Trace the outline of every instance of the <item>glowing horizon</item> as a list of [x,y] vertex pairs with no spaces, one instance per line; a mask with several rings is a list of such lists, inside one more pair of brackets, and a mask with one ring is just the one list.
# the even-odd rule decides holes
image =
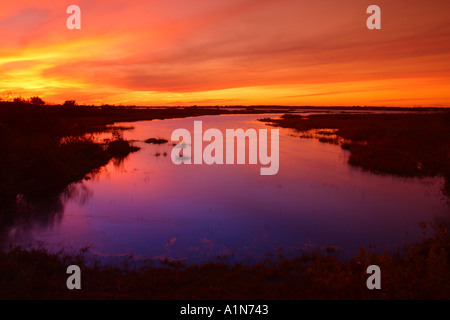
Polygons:
[[[146,1],[100,0],[60,1],[57,5],[52,1],[19,0],[14,3],[0,3],[0,96],[39,96],[49,103],[61,103],[66,100],[75,100],[81,104],[152,105],[312,105],[341,106],[345,105],[450,107],[450,25],[448,21],[450,2],[446,0],[418,1],[341,1],[323,0],[315,2],[281,0],[236,0]],[[373,3],[382,8],[382,30],[367,30],[365,9]],[[71,3],[80,6],[82,13],[82,30],[68,30],[66,9]]]

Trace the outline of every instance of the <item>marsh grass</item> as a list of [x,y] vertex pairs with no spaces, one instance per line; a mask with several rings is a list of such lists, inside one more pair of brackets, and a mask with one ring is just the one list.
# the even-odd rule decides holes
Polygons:
[[[430,112],[394,114],[321,114],[311,115],[306,118],[299,115],[287,114],[278,119],[272,119],[268,121],[269,125],[294,129],[306,135],[312,130],[322,132],[322,136],[318,140],[339,145],[350,152],[348,163],[374,173],[389,174],[407,177],[433,177],[440,176],[445,178],[444,194],[450,198],[450,112],[442,110],[438,112]],[[323,136],[323,128],[334,129],[334,133],[339,139]]]
[[[422,243],[410,245],[405,253],[372,253],[365,249],[347,263],[334,257],[332,248],[326,249],[326,254],[319,251],[289,259],[281,256],[251,265],[212,262],[200,265],[187,265],[180,262],[163,261],[163,266],[150,263],[143,267],[131,268],[87,264],[83,256],[49,252],[44,249],[28,249],[17,247],[0,252],[0,299],[446,299],[450,299],[449,236],[445,225],[423,225],[424,237]],[[55,107],[28,104],[22,101],[11,103],[0,103],[0,226],[10,225],[20,218],[21,211],[17,211],[18,205],[41,206],[48,211],[61,213],[60,193],[71,183],[79,181],[114,158],[122,159],[129,152],[137,151],[133,145],[119,137],[105,144],[82,138],[85,133],[100,132],[115,122],[226,113],[220,110],[204,110],[200,108],[161,110],[140,110],[75,106]],[[450,197],[450,184],[449,113],[393,115],[312,115],[307,118],[289,114],[278,120],[271,120],[272,124],[296,129],[302,132],[312,129],[335,128],[338,136],[351,142],[341,145],[351,151],[349,163],[369,170],[408,176],[429,176],[442,175],[447,178],[446,189]],[[82,291],[69,291],[65,285],[67,278],[66,269],[69,264],[78,264],[82,269]],[[382,290],[371,291],[366,288],[366,267],[371,264],[379,265],[382,271]],[[44,213],[43,221],[55,217]]]
[[[32,208],[42,207],[41,217],[32,217],[44,221],[51,221],[63,211],[61,196],[71,184],[81,181],[111,161],[117,166],[121,165],[128,154],[139,149],[130,142],[123,139],[120,133],[132,127],[124,125],[115,125],[115,123],[160,119],[179,118],[206,115],[255,113],[253,111],[241,110],[228,111],[215,108],[163,108],[151,109],[147,108],[104,106],[100,107],[78,105],[74,103],[67,103],[63,105],[45,105],[38,99],[33,99],[34,104],[28,99],[18,98],[11,102],[0,100],[0,241],[9,228],[20,221],[30,220]],[[96,141],[95,133],[113,132],[113,139],[105,142]],[[274,112],[268,109],[257,113]],[[44,210],[45,203],[49,210]],[[152,142],[162,142],[161,139]]]
[[[97,142],[85,133],[97,132],[99,127],[95,125],[82,129],[76,121],[70,124],[67,118],[56,116],[43,105],[15,104],[0,105],[0,181],[0,237],[3,229],[17,221],[25,219],[24,213],[32,211],[25,208],[40,208],[46,205],[50,210],[38,210],[43,216],[47,216],[51,221],[52,209],[55,214],[62,210],[60,196],[71,183],[81,181],[88,175],[106,164],[112,159],[123,159],[130,153],[139,149],[122,138],[120,134],[115,134],[113,139],[104,143]],[[114,132],[121,132],[117,127]]]
[[[261,262],[251,265],[239,263],[211,262],[198,265],[188,265],[178,261],[160,260],[158,264],[151,261],[140,267],[87,264],[82,253],[73,256],[60,253],[50,253],[43,249],[35,249],[29,250],[19,247],[12,248],[8,251],[0,253],[0,299],[204,299],[284,299],[288,300],[299,299],[450,299],[450,239],[445,224],[423,224],[424,235],[421,243],[411,244],[403,253],[372,253],[362,247],[359,253],[347,262],[338,260],[333,254],[334,250],[331,246],[324,251],[317,251],[289,259],[279,253]],[[64,271],[70,263],[80,265],[82,272],[82,290],[69,291],[65,286],[67,276]],[[377,264],[382,271],[382,290],[370,290],[366,288],[367,266]]]

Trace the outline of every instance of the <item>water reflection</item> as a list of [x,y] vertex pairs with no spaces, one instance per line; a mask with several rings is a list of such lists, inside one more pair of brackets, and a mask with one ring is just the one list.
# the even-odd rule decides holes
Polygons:
[[[96,168],[94,171],[86,176],[83,181],[71,184],[63,188],[62,192],[50,192],[44,189],[37,192],[39,196],[35,196],[28,198],[22,194],[18,194],[14,202],[6,201],[0,205],[1,218],[0,223],[0,248],[6,248],[7,246],[17,244],[33,246],[34,240],[32,234],[38,230],[52,230],[60,224],[63,220],[66,205],[69,201],[77,204],[83,207],[91,199],[94,193],[86,182],[92,180],[98,180],[102,174],[103,168]],[[123,168],[125,159],[129,156],[116,156],[111,159],[111,165],[118,169]],[[113,136],[118,134],[113,132]],[[40,184],[34,183],[38,186]]]
[[7,208],[2,208],[2,212],[8,212],[9,219],[3,220],[0,226],[0,244],[21,242],[34,240],[31,236],[32,231],[37,229],[42,230],[51,229],[61,223],[63,219],[65,209],[65,205],[69,200],[77,202],[81,205],[85,205],[94,193],[82,182],[68,185],[62,193],[57,195],[51,194],[37,199],[29,200],[25,199],[22,195],[18,195],[14,205]]
[[[257,122],[258,115],[229,115],[133,123],[134,129],[125,131],[123,138],[136,141],[141,150],[132,154],[124,161],[111,162],[88,181],[71,186],[71,190],[41,209],[45,214],[31,213],[27,216],[39,215],[41,220],[23,215],[23,221],[9,226],[4,234],[8,243],[20,244],[41,241],[49,248],[71,247],[76,248],[90,246],[92,254],[102,257],[132,254],[138,257],[166,257],[196,261],[231,256],[236,260],[260,259],[269,251],[282,247],[287,251],[322,246],[335,246],[342,256],[353,254],[361,246],[374,245],[393,248],[420,239],[421,233],[418,222],[449,217],[449,208],[441,193],[443,179],[405,179],[389,176],[378,176],[347,166],[348,153],[338,146],[313,139],[300,139],[287,129],[280,129],[280,169],[276,176],[260,176],[260,165],[187,165],[175,166],[170,159],[172,144],[146,144],[144,140],[154,137],[169,139],[173,130],[179,128],[193,129],[193,120],[203,120],[204,129],[215,128],[223,131],[228,128],[267,128],[264,123]],[[110,138],[111,133],[103,133],[97,139]],[[27,227],[15,231],[23,222]]]

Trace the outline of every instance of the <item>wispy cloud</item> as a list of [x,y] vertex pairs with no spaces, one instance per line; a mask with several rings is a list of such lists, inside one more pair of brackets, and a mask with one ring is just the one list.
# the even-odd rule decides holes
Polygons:
[[407,105],[422,97],[434,97],[422,103],[450,105],[448,85],[450,81],[450,25],[448,21],[450,2],[446,0],[421,1],[417,0],[377,1],[382,9],[382,30],[370,31],[365,27],[367,1],[355,1],[223,0],[177,0],[167,1],[81,0],[77,3],[82,9],[82,31],[69,31],[65,26],[67,1],[22,1],[0,3],[0,87],[25,96],[39,95],[55,103],[71,98],[88,103],[185,104],[197,103],[250,104],[365,104],[385,101],[397,105]]

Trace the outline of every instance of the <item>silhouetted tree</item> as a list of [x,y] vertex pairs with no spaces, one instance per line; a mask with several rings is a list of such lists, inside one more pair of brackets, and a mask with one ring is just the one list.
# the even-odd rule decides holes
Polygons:
[[16,103],[20,103],[24,104],[27,103],[27,100],[21,97],[17,97],[13,99],[13,102]]
[[76,106],[77,104],[75,100],[66,100],[63,105],[64,106]]
[[31,97],[29,101],[30,101],[31,104],[36,105],[45,105],[45,104],[44,100],[37,96],[33,97]]

